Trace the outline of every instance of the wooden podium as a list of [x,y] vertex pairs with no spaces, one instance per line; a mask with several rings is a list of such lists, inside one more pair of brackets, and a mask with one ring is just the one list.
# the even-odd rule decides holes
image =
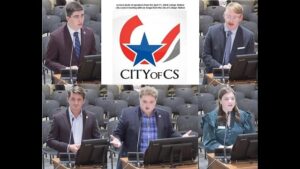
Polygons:
[[[69,169],[69,168],[60,163],[60,159],[58,158],[53,158],[53,165],[55,169]],[[85,166],[76,166],[76,169],[103,169],[98,165],[87,165]]]
[[[204,75],[207,77],[207,81],[210,86],[211,84],[214,85],[222,84],[220,80],[221,79],[215,79],[213,75],[213,73],[209,73]],[[228,84],[229,83],[232,87],[233,86],[236,84],[255,84],[258,82],[255,80],[233,80],[235,81],[229,80]]]
[[207,155],[208,161],[208,165],[212,164],[211,165],[209,168],[210,169],[257,169],[258,167],[258,162],[256,161],[244,161],[234,162],[227,164],[223,163],[219,160],[214,158],[214,153],[208,153]]
[[[125,169],[139,169],[139,168],[135,166],[131,163],[128,162],[128,158],[126,157],[124,158],[120,158],[122,164],[122,168]],[[195,164],[184,165],[176,166],[176,169],[198,169],[198,165],[197,163]],[[144,166],[140,168],[149,169],[156,169],[169,168],[169,165],[152,165],[148,166]]]

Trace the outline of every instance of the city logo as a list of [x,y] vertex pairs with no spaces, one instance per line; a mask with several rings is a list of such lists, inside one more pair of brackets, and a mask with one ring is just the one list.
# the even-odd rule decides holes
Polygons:
[[[180,39],[178,39],[173,49],[169,48],[180,32],[180,24],[175,25],[167,34],[163,37],[161,42],[149,42],[147,36],[156,36],[154,35],[150,35],[145,32],[143,34],[140,44],[132,44],[130,41],[133,33],[135,29],[143,24],[139,17],[136,15],[126,21],[121,30],[119,41],[121,49],[124,55],[132,62],[134,67],[138,64],[146,64],[144,65],[150,64],[156,67],[156,63],[163,59],[161,58],[167,58],[163,62],[169,61],[173,59],[180,54]],[[172,50],[168,56],[165,56],[168,50]]]

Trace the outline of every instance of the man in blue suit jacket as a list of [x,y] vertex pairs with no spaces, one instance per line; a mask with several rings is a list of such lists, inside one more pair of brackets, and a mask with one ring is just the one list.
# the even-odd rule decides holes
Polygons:
[[[139,96],[140,100],[140,105],[136,107],[131,107],[123,109],[118,125],[116,129],[111,136],[111,143],[113,146],[119,148],[122,144],[122,148],[119,157],[126,157],[128,152],[145,152],[148,146],[149,141],[162,138],[178,137],[182,136],[174,130],[171,123],[170,114],[163,110],[155,108],[158,92],[154,87],[147,86],[142,88],[141,88]],[[188,136],[192,131],[188,131],[183,137]],[[118,168],[122,168],[120,162],[118,162]]]
[[[240,4],[235,2],[232,2],[228,4],[224,13],[225,23],[217,24],[210,27],[207,34],[205,38],[203,56],[203,60],[205,64],[206,68],[206,73],[211,73],[214,68],[226,68],[231,69],[231,64],[235,61],[236,55],[245,54],[249,54],[254,53],[254,35],[251,31],[244,27],[240,26],[240,23],[243,19],[243,8]],[[229,62],[224,64],[224,56],[226,41],[226,34],[227,30],[232,32],[231,37],[231,51],[229,55]]]

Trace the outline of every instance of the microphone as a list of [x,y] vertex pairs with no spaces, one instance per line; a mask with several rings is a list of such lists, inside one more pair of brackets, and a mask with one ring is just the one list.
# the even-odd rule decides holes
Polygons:
[[71,142],[72,130],[74,119],[74,117],[72,117],[72,120],[70,132],[69,140],[67,148],[68,157],[69,163],[69,167],[71,167],[72,169],[70,154],[68,146],[69,146]]
[[140,124],[138,134],[137,148],[136,150],[137,150],[136,154],[137,162],[137,167],[141,168],[140,167],[139,153],[139,147],[140,133],[142,121],[140,117],[139,121],[140,119]]
[[228,163],[228,161],[226,153],[226,146],[225,141],[226,143],[227,130],[229,126],[228,127],[228,122],[231,122],[227,120],[229,119],[229,116],[231,112],[228,112],[227,114],[225,128],[224,143],[224,163]]
[[69,69],[70,73],[69,71],[70,77],[70,83],[73,84],[74,84],[73,80],[72,69],[71,70],[72,63],[73,53],[73,49],[75,45],[74,42],[75,42],[75,38],[74,41],[72,39],[72,45],[70,58]]

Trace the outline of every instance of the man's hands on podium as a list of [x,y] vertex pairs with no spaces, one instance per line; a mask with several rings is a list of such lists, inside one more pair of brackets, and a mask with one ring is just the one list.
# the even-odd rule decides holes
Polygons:
[[73,66],[69,67],[64,68],[67,69],[78,70],[78,66]]
[[110,142],[114,147],[119,148],[121,147],[121,143],[120,140],[112,135],[110,135],[111,141]]
[[79,151],[80,145],[81,144],[69,144],[68,146],[68,150],[72,152],[73,153],[77,153],[78,149]]
[[220,65],[220,67],[218,68],[230,69],[232,65],[229,63],[228,64],[223,66],[224,65]]
[[191,137],[195,135],[190,135],[192,131],[193,130],[189,130],[189,131],[182,135],[182,137]]

